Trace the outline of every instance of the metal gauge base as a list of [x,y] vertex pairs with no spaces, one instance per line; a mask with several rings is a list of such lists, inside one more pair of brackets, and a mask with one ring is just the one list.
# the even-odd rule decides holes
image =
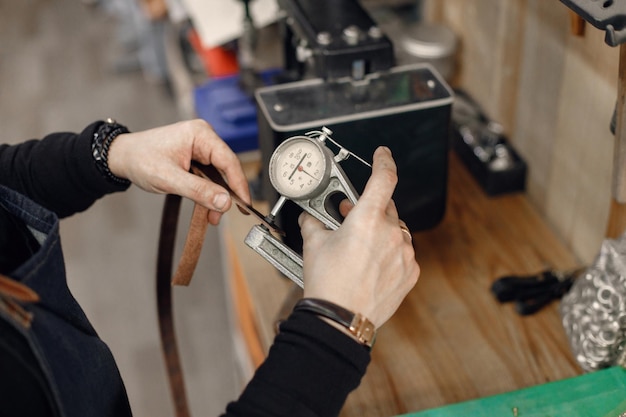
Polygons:
[[250,231],[245,239],[245,243],[259,254],[282,273],[302,288],[304,287],[303,276],[303,262],[302,257],[270,233],[268,229],[260,225],[255,225]]

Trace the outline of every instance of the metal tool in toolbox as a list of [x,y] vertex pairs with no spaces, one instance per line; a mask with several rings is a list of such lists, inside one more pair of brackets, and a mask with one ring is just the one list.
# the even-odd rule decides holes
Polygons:
[[[335,230],[341,225],[342,217],[331,201],[331,196],[342,194],[355,204],[359,195],[338,163],[352,156],[367,166],[371,165],[339,144],[329,136],[333,133],[325,127],[318,131],[314,131],[288,138],[277,147],[271,156],[268,168],[270,182],[280,196],[268,216],[264,219],[265,223],[274,224],[274,220],[287,200],[291,200],[330,229]],[[302,257],[284,243],[271,234],[270,230],[263,224],[252,227],[244,242],[303,289],[303,264]],[[335,155],[326,144],[328,140],[338,147],[339,151]]]

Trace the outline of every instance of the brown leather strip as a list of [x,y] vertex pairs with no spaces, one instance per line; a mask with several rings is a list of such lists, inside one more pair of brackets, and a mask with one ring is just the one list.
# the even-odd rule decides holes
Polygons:
[[0,309],[11,317],[24,328],[30,328],[33,318],[33,314],[25,309],[13,299],[4,296],[0,294]]
[[190,415],[176,339],[172,303],[172,289],[171,280],[173,265],[173,258],[178,220],[181,202],[181,197],[174,195],[166,195],[162,216],[158,249],[157,268],[157,300],[159,323],[163,352],[168,374],[168,379],[174,403],[176,417],[189,417]]
[[25,285],[1,274],[0,275],[0,294],[14,299],[18,301],[25,302],[39,302],[39,297],[37,293]]
[[[199,204],[195,204],[188,233],[179,264],[172,280],[172,285],[178,285],[189,286],[200,256],[202,247],[208,226],[208,216],[209,210]],[[238,197],[228,185],[217,169],[211,165],[202,165],[194,162],[191,168],[191,172],[203,178],[208,179],[225,188],[231,196],[240,209],[247,214],[253,213],[266,227],[275,232],[284,235],[284,232],[274,224],[267,221],[265,217],[251,206]]]
[[29,303],[34,302],[38,302],[40,298],[37,293],[25,285],[1,274],[0,275],[0,310],[2,310],[10,316],[17,322],[24,327],[29,328],[33,319],[33,314],[25,310],[18,302]]
[[[194,208],[188,233],[179,264],[174,275],[172,277],[174,251],[177,226],[181,203],[181,197],[174,195],[167,195],[165,201],[162,217],[159,242],[157,266],[157,297],[159,324],[164,356],[168,372],[168,379],[175,406],[176,417],[186,417],[190,416],[181,364],[175,335],[172,302],[172,285],[188,285],[191,280],[199,259],[208,224],[208,209],[198,204]],[[284,235],[283,231],[274,224],[267,221],[266,217],[261,214],[235,194],[215,167],[199,164],[194,162],[191,171],[195,174],[208,179],[225,188],[242,211],[247,214],[252,213],[272,231]]]
[[208,225],[208,216],[209,210],[199,204],[195,204],[186,240],[178,267],[172,280],[172,285],[181,285],[188,286],[192,278],[200,256],[203,243]]

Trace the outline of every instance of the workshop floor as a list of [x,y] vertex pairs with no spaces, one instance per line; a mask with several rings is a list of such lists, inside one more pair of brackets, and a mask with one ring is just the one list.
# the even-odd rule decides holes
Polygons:
[[[0,7],[0,121],[2,142],[14,143],[61,130],[79,131],[94,120],[113,116],[134,131],[174,122],[181,118],[179,108],[163,86],[149,82],[139,71],[122,73],[113,71],[114,64],[124,57],[124,51],[116,35],[116,22],[112,17],[77,0],[22,0],[1,2]],[[127,193],[105,197],[87,211],[62,222],[61,229],[70,287],[101,336],[111,347],[125,381],[134,415],[157,417],[173,414],[160,348],[157,324],[154,279],[158,230],[163,197],[148,194],[132,186]],[[183,365],[193,415],[218,415],[239,392],[235,356],[230,332],[217,229],[210,229],[195,279],[190,288],[175,288],[175,309],[178,334],[184,358]],[[188,220],[181,218],[180,229],[185,229]],[[188,214],[189,205],[182,209]]]

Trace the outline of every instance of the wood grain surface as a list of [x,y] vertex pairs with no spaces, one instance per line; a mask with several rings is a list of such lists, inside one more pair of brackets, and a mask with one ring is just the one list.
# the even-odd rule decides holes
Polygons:
[[[560,320],[557,302],[531,317],[519,317],[510,305],[500,305],[492,296],[489,288],[494,279],[507,274],[528,275],[548,268],[567,269],[578,267],[577,261],[558,239],[521,193],[492,198],[487,197],[455,156],[451,154],[447,211],[443,221],[431,230],[414,233],[416,256],[422,270],[420,280],[391,320],[380,329],[369,369],[359,388],[351,394],[341,416],[391,416],[506,392],[581,374],[570,352]],[[253,306],[256,316],[251,318],[265,350],[273,338],[273,324],[291,285],[242,242],[254,220],[248,217],[230,215],[224,231],[232,237],[235,251],[248,287],[248,299],[238,299]]]
[[447,26],[459,36],[458,64],[455,84],[468,92],[481,104],[488,115],[502,124],[513,145],[529,165],[526,191],[529,198],[576,256],[586,263],[593,262],[604,238],[610,207],[614,139],[609,127],[618,92],[619,48],[612,48],[604,43],[604,32],[588,25],[583,37],[572,34],[569,8],[557,0],[504,0],[500,1],[478,0],[424,0],[428,19]]

